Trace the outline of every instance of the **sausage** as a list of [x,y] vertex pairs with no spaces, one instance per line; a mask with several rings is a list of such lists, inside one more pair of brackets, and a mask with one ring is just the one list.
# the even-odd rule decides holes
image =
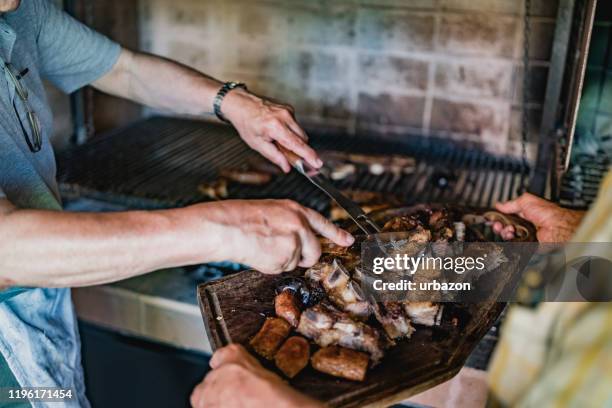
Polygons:
[[255,170],[247,169],[222,169],[220,172],[220,176],[227,179],[241,184],[254,185],[262,185],[266,184],[270,182],[272,178],[271,174],[264,172]]
[[369,356],[365,353],[337,346],[324,347],[314,353],[311,359],[312,366],[317,370],[334,376],[356,381],[364,381],[369,361]]
[[258,333],[251,339],[250,344],[256,353],[269,360],[273,359],[275,354],[285,339],[288,337],[291,327],[288,322],[281,318],[267,318]]
[[299,372],[307,366],[310,356],[310,346],[308,341],[304,338],[300,336],[293,336],[288,338],[275,355],[275,364],[287,377],[292,378],[296,376]]
[[300,319],[301,311],[298,305],[298,301],[293,291],[288,290],[284,290],[275,297],[275,311],[276,315],[283,318],[293,327],[297,327]]

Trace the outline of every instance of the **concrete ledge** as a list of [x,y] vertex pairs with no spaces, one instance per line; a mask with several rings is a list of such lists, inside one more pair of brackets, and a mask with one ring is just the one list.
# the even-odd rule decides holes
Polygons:
[[98,325],[123,334],[131,335],[167,344],[179,348],[210,354],[211,348],[205,332],[203,321],[198,306],[167,299],[137,293],[126,289],[110,286],[98,286],[94,287],[72,289],[72,296],[78,318],[84,321]]

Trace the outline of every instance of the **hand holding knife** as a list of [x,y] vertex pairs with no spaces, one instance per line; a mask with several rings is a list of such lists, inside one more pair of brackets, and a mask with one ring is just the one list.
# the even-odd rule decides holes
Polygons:
[[381,231],[377,224],[367,216],[361,207],[352,200],[347,197],[334,186],[319,170],[309,168],[299,156],[277,143],[278,149],[284,154],[288,161],[293,167],[338,204],[342,208],[347,212],[353,221],[366,235],[370,235],[380,233]]

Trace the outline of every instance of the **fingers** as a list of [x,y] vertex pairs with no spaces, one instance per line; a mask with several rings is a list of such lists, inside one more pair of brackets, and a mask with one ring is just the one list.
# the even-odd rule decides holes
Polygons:
[[300,234],[300,238],[302,242],[301,258],[298,265],[301,267],[309,267],[315,264],[319,259],[321,255],[321,246],[319,241],[315,235],[310,228],[308,221],[305,219],[304,221],[306,226]]
[[508,201],[503,203],[496,203],[495,205],[496,209],[503,213],[510,214],[515,214],[523,211],[524,204],[523,195],[513,200]]
[[[311,167],[320,168],[323,163],[316,153],[306,142],[306,134],[302,131],[299,133],[294,132],[289,125],[290,124],[285,123],[284,131],[278,134],[273,138],[276,140],[286,148],[292,151],[305,160]],[[294,127],[300,127],[295,124]]]
[[204,386],[204,382],[202,382],[196,386],[192,392],[191,396],[190,397],[190,403],[193,408],[203,408],[204,406],[203,393]]
[[294,235],[293,240],[294,240],[293,247],[293,251],[291,255],[281,267],[281,271],[285,272],[293,270],[296,268],[302,257],[303,245],[303,238],[299,236],[305,232],[301,231],[296,235]]
[[237,364],[242,364],[246,363],[254,365],[258,365],[258,362],[239,344],[234,343],[217,350],[214,354],[213,354],[209,364],[212,369],[216,369],[223,365],[232,363]]
[[550,203],[546,200],[529,193],[524,193],[517,198],[513,200],[508,201],[504,203],[496,203],[495,207],[500,211],[509,214],[518,214],[522,216],[521,214],[528,213],[530,208],[535,204],[546,204]]
[[308,208],[303,207],[303,212],[309,224],[314,231],[337,244],[343,246],[349,246],[353,244],[355,239],[350,233],[341,229],[320,214],[313,210]]
[[287,173],[291,171],[291,166],[287,160],[284,154],[271,142],[265,142],[258,146],[258,151],[265,157],[281,168],[283,172]]

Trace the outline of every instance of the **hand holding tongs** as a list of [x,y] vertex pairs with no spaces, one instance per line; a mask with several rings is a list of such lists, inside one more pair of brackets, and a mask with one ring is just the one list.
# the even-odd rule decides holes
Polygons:
[[365,234],[370,235],[382,232],[375,222],[368,217],[360,206],[352,200],[347,197],[336,188],[326,177],[321,174],[319,170],[307,168],[302,158],[277,143],[277,146],[280,151],[284,154],[288,161],[293,167],[338,204],[342,208],[348,213],[350,217]]

